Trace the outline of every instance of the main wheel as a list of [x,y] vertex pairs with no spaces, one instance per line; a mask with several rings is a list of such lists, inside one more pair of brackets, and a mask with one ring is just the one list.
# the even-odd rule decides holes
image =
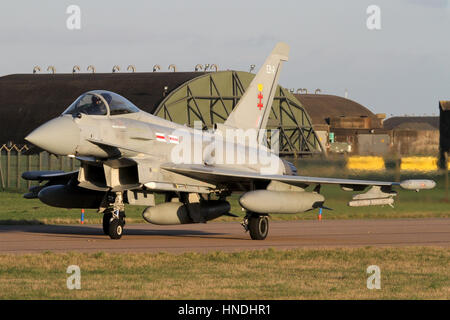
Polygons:
[[269,228],[269,221],[267,216],[265,215],[253,215],[249,217],[248,222],[248,227],[250,235],[252,240],[263,240],[267,237]]
[[112,216],[112,212],[110,211],[105,211],[103,215],[103,231],[105,235],[109,235],[109,227]]
[[123,231],[124,221],[120,219],[113,219],[109,224],[109,235],[111,239],[120,239],[123,233]]

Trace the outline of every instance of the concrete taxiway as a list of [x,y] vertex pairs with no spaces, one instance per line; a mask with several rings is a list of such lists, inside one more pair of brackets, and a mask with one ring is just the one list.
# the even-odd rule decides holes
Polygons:
[[187,252],[231,251],[276,248],[281,249],[304,248],[338,247],[387,246],[433,246],[450,247],[450,219],[400,219],[378,220],[335,220],[313,221],[271,221],[269,235],[265,241],[253,241],[238,223],[215,223],[172,226],[158,226],[147,224],[138,224],[126,225],[124,235],[121,240],[112,240],[103,233],[100,225],[20,225],[0,226],[0,253],[36,253],[44,251],[61,252],[75,251],[88,252],[171,252],[178,253]]

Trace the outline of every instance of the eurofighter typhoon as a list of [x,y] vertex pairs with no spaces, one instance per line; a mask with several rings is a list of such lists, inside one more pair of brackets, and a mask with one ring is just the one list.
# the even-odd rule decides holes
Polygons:
[[[94,208],[103,214],[103,232],[112,239],[121,239],[125,222],[125,204],[147,206],[142,215],[147,222],[159,225],[170,225],[203,223],[224,215],[231,215],[228,197],[235,193],[240,193],[239,203],[246,213],[242,224],[253,240],[264,240],[268,234],[269,226],[268,214],[293,214],[324,207],[325,197],[319,193],[322,184],[336,184],[346,191],[367,191],[353,196],[349,206],[392,205],[396,192],[392,190],[395,185],[404,189],[415,190],[434,188],[435,182],[431,180],[408,180],[401,182],[373,181],[300,176],[293,165],[277,156],[276,134],[267,135],[265,130],[275,93],[283,62],[288,60],[289,46],[284,43],[278,43],[254,78],[238,103],[223,124],[216,123],[212,129],[204,130],[180,125],[144,112],[123,97],[112,92],[101,90],[90,91],[79,97],[58,117],[40,126],[26,137],[27,141],[55,155],[74,157],[80,161],[80,169],[72,172],[33,171],[24,173],[22,178],[47,183],[31,187],[25,198],[38,198],[47,205],[65,208]],[[165,202],[156,204],[154,194],[164,194]],[[270,137],[271,147],[267,146]]]

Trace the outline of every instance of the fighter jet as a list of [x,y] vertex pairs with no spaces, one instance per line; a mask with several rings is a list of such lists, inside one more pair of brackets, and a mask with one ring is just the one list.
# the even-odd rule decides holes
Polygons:
[[[146,206],[142,216],[147,222],[159,225],[169,225],[203,223],[224,215],[230,215],[230,203],[226,200],[234,193],[240,194],[239,203],[246,213],[242,224],[253,240],[265,240],[269,230],[268,214],[298,213],[324,207],[325,198],[320,192],[320,186],[327,184],[338,185],[345,191],[367,191],[352,197],[349,206],[392,205],[396,186],[410,190],[432,189],[436,183],[431,180],[408,180],[401,182],[373,181],[301,176],[292,164],[278,157],[276,151],[272,146],[276,139],[268,136],[265,130],[283,63],[288,60],[289,45],[278,42],[225,122],[215,124],[213,129],[193,128],[171,122],[142,111],[127,99],[112,92],[101,90],[90,91],[77,98],[60,116],[47,122],[30,133],[25,140],[52,154],[73,157],[80,161],[80,169],[72,172],[26,171],[22,178],[46,183],[31,187],[25,198],[37,198],[47,205],[65,208],[94,208],[103,214],[103,232],[112,239],[121,239],[125,222],[125,204]],[[165,201],[157,204],[154,197],[163,193]],[[266,143],[271,139],[271,147]]]

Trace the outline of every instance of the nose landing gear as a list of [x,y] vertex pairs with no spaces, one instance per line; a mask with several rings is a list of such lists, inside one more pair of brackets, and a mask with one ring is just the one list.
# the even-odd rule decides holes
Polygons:
[[118,192],[115,199],[114,204],[105,210],[103,214],[103,231],[105,235],[109,235],[111,239],[120,239],[122,236],[125,223],[125,213],[123,200],[122,193]]

